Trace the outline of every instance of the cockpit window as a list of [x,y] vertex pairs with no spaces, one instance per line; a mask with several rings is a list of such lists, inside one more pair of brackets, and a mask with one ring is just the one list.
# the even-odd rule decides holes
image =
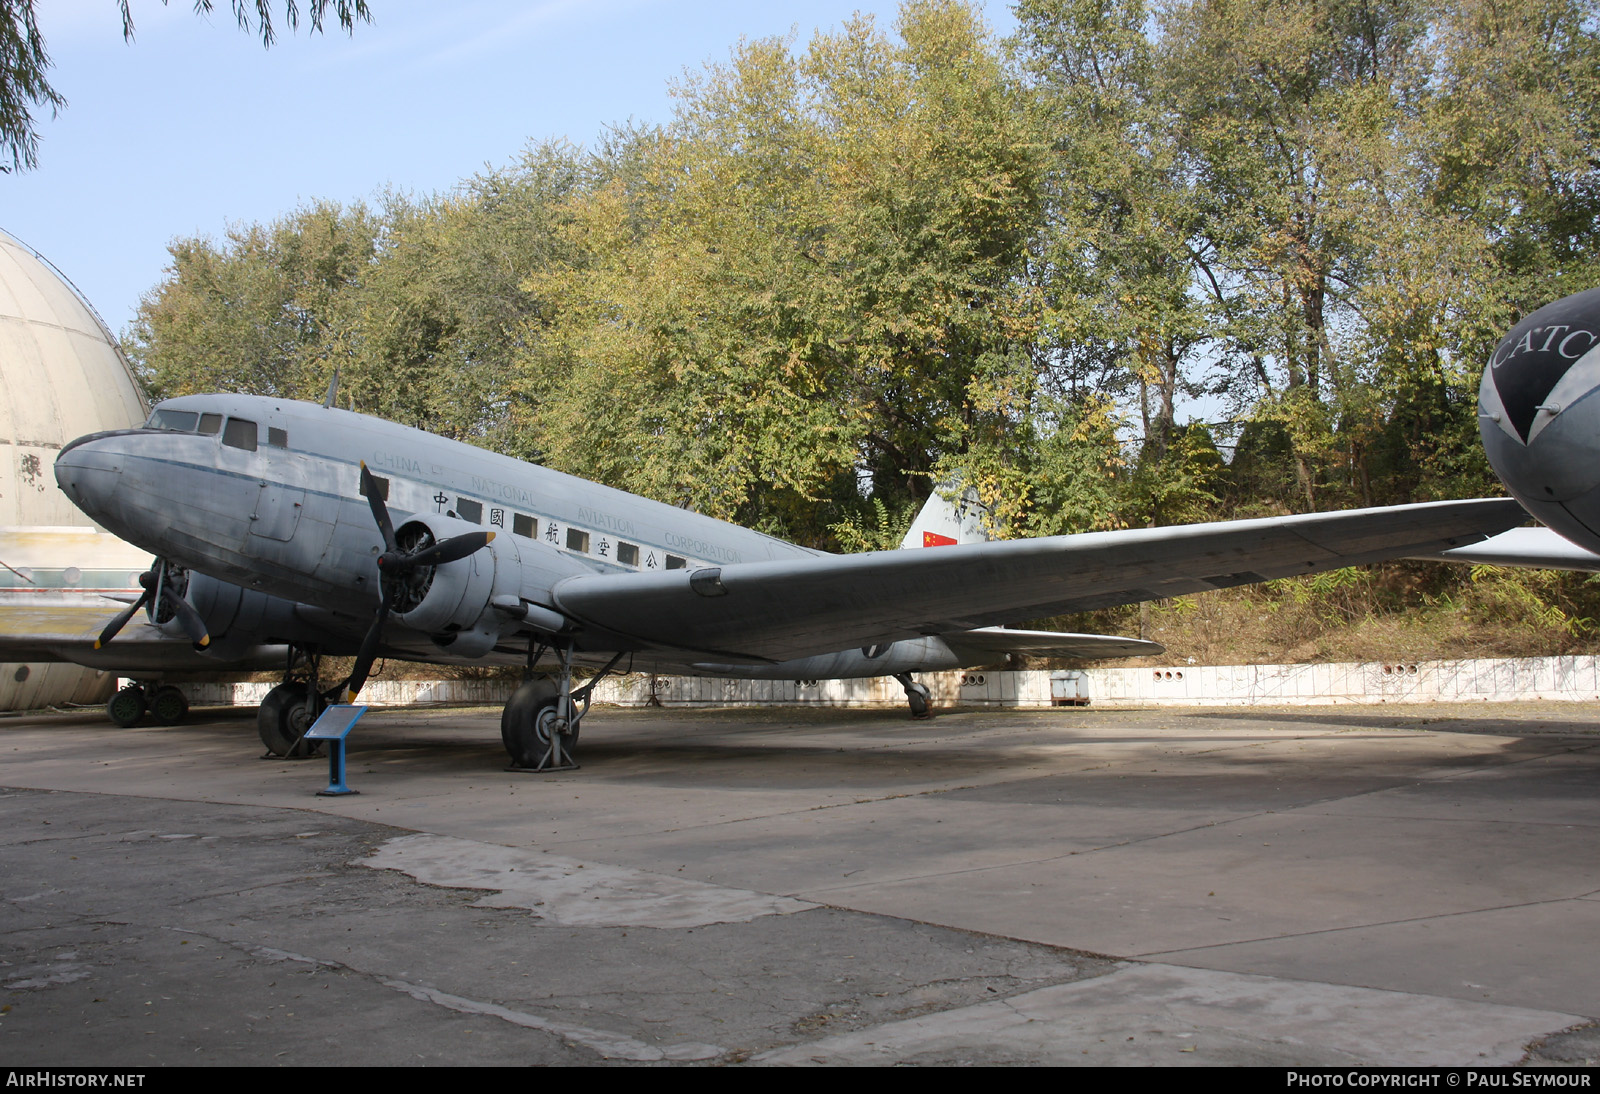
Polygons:
[[158,408],[152,414],[147,424],[147,428],[172,431],[191,432],[196,430],[197,412]]
[[217,413],[203,413],[200,417],[198,430],[201,434],[214,435],[220,431],[222,420],[222,415]]
[[257,448],[257,424],[253,421],[236,418],[228,418],[223,434],[223,444],[229,446],[255,452]]

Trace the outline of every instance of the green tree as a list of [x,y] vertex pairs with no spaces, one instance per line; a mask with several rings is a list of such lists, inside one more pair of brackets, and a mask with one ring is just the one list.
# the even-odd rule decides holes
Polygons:
[[513,361],[551,320],[549,304],[523,287],[530,278],[552,263],[568,261],[559,236],[563,203],[590,183],[584,155],[562,142],[530,146],[513,166],[477,175],[451,194],[419,202],[392,197],[387,205],[380,257],[364,279],[359,324],[361,350],[341,385],[352,405],[364,411],[415,423],[445,435],[536,459],[542,451],[530,430]]
[[1328,480],[1367,479],[1363,448],[1372,413],[1338,334],[1346,326],[1351,293],[1363,283],[1371,246],[1372,188],[1381,181],[1408,102],[1419,93],[1425,73],[1416,62],[1427,27],[1424,8],[1412,0],[1198,0],[1171,4],[1163,13],[1163,49],[1186,155],[1210,206],[1205,231],[1218,256],[1218,292],[1230,317],[1228,363],[1237,370],[1234,390],[1258,394],[1256,414],[1280,421],[1290,438],[1304,506],[1315,507]]
[[573,205],[571,231],[585,255],[534,280],[529,288],[558,302],[556,326],[525,359],[529,387],[540,392],[536,423],[550,461],[564,469],[816,543],[832,542],[827,528],[866,502],[858,484],[894,512],[956,466],[1011,469],[979,487],[1007,491],[1018,474],[1013,449],[1032,397],[1033,302],[1018,277],[1035,213],[1038,152],[992,43],[970,9],[955,3],[913,3],[903,9],[893,42],[862,17],[797,54],[781,41],[743,43],[727,66],[715,66],[680,87],[676,120],[650,143],[639,168],[583,196]]
[[360,352],[360,287],[375,261],[381,222],[365,207],[319,203],[269,225],[232,228],[222,246],[201,238],[178,240],[168,246],[172,259],[167,280],[145,296],[123,344],[156,398],[201,391],[223,390],[320,400],[334,367],[352,361]]
[[176,241],[167,279],[146,297],[124,343],[157,395],[219,389],[320,400],[337,368],[341,405],[525,456],[537,456],[514,359],[539,337],[552,318],[549,303],[523,286],[548,265],[569,263],[561,231],[565,201],[590,184],[591,169],[579,151],[560,143],[530,147],[514,166],[476,176],[448,195],[419,200],[392,193],[383,197],[381,210],[319,203],[268,225],[236,226],[221,245],[203,238]]
[[[1201,229],[1207,207],[1180,141],[1161,50],[1146,34],[1151,14],[1143,0],[1027,0],[1017,6],[1018,30],[1012,48],[1028,78],[1039,124],[1050,137],[1051,156],[1046,179],[1046,215],[1030,273],[1045,299],[1045,323],[1037,344],[1050,392],[1073,401],[1113,396],[1136,401],[1140,439],[1137,459],[1096,521],[1069,504],[1060,518],[1073,527],[1162,520],[1215,500],[1187,468],[1190,455],[1175,417],[1178,397],[1198,390],[1193,374],[1216,336],[1215,257]],[[1056,487],[1040,480],[1035,502],[1042,506],[1065,504]],[[1043,513],[1032,521],[1034,527],[1057,527],[1056,520]],[[1045,447],[1040,472],[1055,462]],[[1126,492],[1141,483],[1163,485],[1144,489]]]
[[1193,387],[1185,374],[1212,334],[1204,296],[1195,291],[1201,262],[1198,199],[1181,160],[1157,68],[1159,58],[1144,30],[1150,15],[1143,0],[1025,0],[1017,6],[1018,30],[1013,45],[1030,81],[1040,122],[1052,140],[1045,222],[1033,275],[1043,289],[1047,311],[1041,344],[1057,393],[1075,395],[1089,376],[1096,392],[1137,393],[1143,435],[1155,459],[1164,459],[1174,433],[1177,395]]

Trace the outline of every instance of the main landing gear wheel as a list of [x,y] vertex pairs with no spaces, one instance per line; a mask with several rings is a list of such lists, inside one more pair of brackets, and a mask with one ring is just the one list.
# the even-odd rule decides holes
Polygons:
[[167,684],[157,689],[148,699],[148,712],[159,725],[172,726],[181,724],[186,718],[189,708],[187,698],[179,688]]
[[130,728],[140,722],[146,712],[147,702],[144,690],[136,683],[120,689],[107,701],[106,712],[109,719],[116,725],[122,728]]
[[[576,770],[578,766],[571,758],[571,751],[578,741],[579,727],[575,719],[569,726],[562,727],[561,708],[563,696],[560,685],[550,676],[539,676],[522,684],[507,703],[502,714],[502,741],[510,757],[513,769],[535,771]],[[565,703],[570,711],[574,705],[569,697]]]
[[309,697],[305,683],[285,683],[274,687],[263,699],[258,710],[257,720],[260,739],[270,755],[285,758],[305,758],[316,754],[320,742],[303,740],[303,736],[326,706],[320,696]]

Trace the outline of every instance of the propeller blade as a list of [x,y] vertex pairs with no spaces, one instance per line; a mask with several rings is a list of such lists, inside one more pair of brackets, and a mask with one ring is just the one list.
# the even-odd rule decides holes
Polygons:
[[363,460],[360,465],[362,490],[367,499],[374,518],[382,535],[386,552],[393,552],[396,547],[395,532],[380,488]]
[[164,587],[162,594],[162,602],[171,608],[181,627],[189,636],[197,649],[205,649],[210,643],[210,637],[206,625],[192,606],[182,597]]
[[363,639],[349,677],[346,682],[344,702],[352,702],[366,682],[376,658],[383,628],[389,613],[387,598],[385,598],[371,626]]
[[113,639],[133,616],[138,611],[143,608],[153,595],[152,590],[147,587],[140,597],[119,613],[108,623],[94,643],[94,649],[99,650]]
[[402,572],[430,565],[440,565],[467,557],[486,546],[494,537],[494,532],[475,532],[452,537],[404,558],[403,565],[394,568]]

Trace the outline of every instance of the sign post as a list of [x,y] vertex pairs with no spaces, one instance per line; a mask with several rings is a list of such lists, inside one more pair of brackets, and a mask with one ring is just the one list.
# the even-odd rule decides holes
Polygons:
[[364,705],[335,704],[328,707],[305,734],[306,740],[329,741],[329,786],[317,792],[318,796],[338,796],[359,794],[345,784],[346,755],[345,748],[347,736],[368,708]]

